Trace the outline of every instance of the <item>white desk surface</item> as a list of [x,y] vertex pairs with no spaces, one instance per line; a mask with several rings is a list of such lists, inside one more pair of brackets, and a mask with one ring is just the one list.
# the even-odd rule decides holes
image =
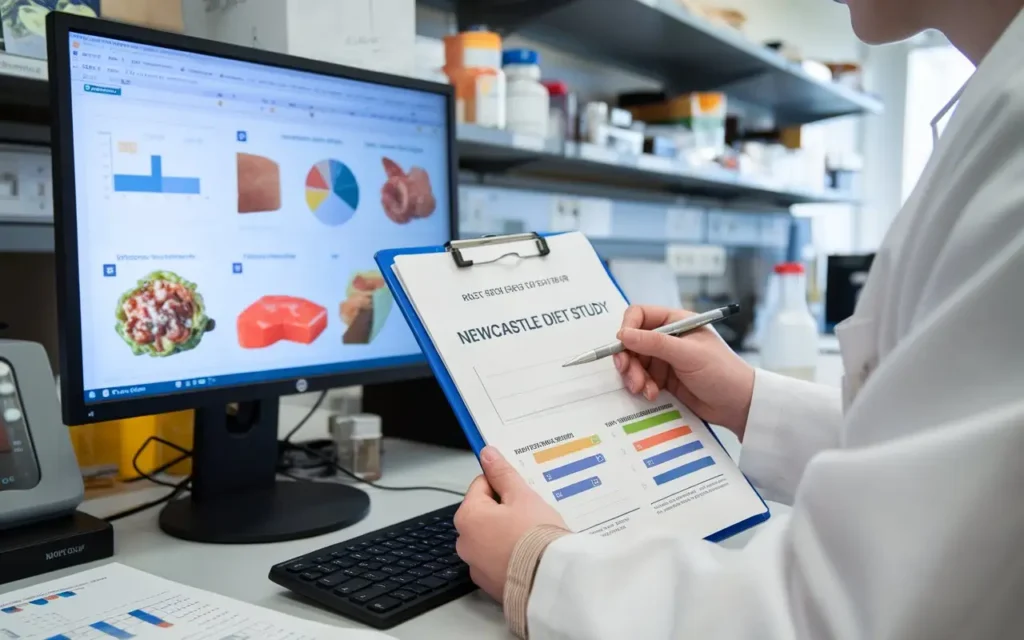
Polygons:
[[[455,502],[457,497],[435,492],[389,492],[366,488],[371,498],[371,512],[362,522],[338,532],[306,540],[262,545],[209,545],[181,541],[162,534],[157,525],[157,508],[115,523],[115,557],[97,564],[115,561],[168,579],[289,614],[341,627],[358,626],[346,619],[291,595],[266,578],[271,565]],[[396,440],[386,441],[383,485],[433,485],[462,491],[479,472],[478,462],[471,453]],[[386,632],[401,640],[432,638],[479,640],[512,638],[505,627],[500,607],[477,591]],[[163,495],[168,489],[156,488],[86,502],[81,510],[102,517]],[[82,570],[90,565],[16,582],[0,587],[0,594]],[[281,426],[285,431],[306,413],[301,405],[281,403]],[[302,437],[315,437],[326,432],[326,412],[319,412],[302,431]],[[833,360],[818,372],[822,382],[836,384],[839,368]],[[727,449],[735,458],[740,445],[729,431],[715,429]],[[757,529],[752,529],[723,542],[724,547],[743,547]],[[784,513],[788,507],[770,503],[773,514]]]

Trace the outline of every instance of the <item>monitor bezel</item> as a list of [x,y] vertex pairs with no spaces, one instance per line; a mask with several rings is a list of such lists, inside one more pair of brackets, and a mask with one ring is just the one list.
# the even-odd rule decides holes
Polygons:
[[[69,426],[267,398],[299,393],[299,379],[295,378],[169,394],[86,403],[84,386],[76,198],[71,103],[71,80],[69,34],[74,32],[294,70],[438,94],[446,97],[448,141],[449,237],[457,238],[458,202],[458,160],[455,148],[456,126],[454,90],[448,85],[339,65],[114,22],[55,12],[48,14],[47,36],[50,86],[55,246],[60,375],[63,419]],[[425,359],[419,363],[361,369],[304,378],[304,391],[316,391],[345,386],[391,382],[432,375]]]

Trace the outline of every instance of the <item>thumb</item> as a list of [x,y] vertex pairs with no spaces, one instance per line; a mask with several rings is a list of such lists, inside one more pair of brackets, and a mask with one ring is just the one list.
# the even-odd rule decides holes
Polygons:
[[620,339],[627,350],[636,354],[655,357],[673,364],[683,355],[684,341],[665,334],[647,330],[626,328],[621,331]]
[[523,480],[515,469],[500,453],[494,446],[488,446],[483,449],[480,457],[481,465],[488,482],[499,497],[506,498],[519,489],[523,484]]

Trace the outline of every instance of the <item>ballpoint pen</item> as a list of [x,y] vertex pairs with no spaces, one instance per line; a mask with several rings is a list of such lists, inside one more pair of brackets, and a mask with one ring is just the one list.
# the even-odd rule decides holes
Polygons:
[[[730,304],[730,305],[692,316],[657,328],[652,331],[678,337],[712,323],[722,320],[739,312],[740,308],[739,304]],[[585,352],[571,359],[561,366],[566,367],[589,363],[608,357],[626,350],[620,340]]]

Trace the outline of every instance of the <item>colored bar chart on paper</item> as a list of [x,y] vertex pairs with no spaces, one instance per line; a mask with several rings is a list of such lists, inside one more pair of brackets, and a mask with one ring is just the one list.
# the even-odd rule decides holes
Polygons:
[[657,475],[653,479],[656,485],[661,485],[714,465],[714,460],[710,457],[705,457]]
[[560,501],[572,497],[601,486],[601,480],[595,476],[563,487],[553,492],[556,501]]
[[57,594],[58,597],[63,598],[68,598],[73,597],[78,594],[72,591],[65,591]]
[[159,155],[151,155],[150,160],[150,171],[149,175],[125,174],[113,174],[113,180],[114,192],[151,193],[176,194],[189,194],[196,195],[200,194],[200,179],[196,177],[173,177],[163,175],[163,158]]
[[670,410],[622,425],[623,431],[628,435],[635,434],[682,418],[681,413],[677,410]]
[[17,613],[22,611],[22,609],[16,606],[11,606],[0,609],[3,613],[8,614],[12,614]]
[[147,623],[162,628],[169,628],[173,626],[171,623],[167,622],[152,614],[140,609],[136,609],[128,613],[128,615]]
[[646,450],[675,439],[690,435],[693,431],[687,426],[680,426],[634,442],[633,444],[635,451],[640,452]]
[[552,469],[543,473],[545,480],[551,482],[582,471],[592,468],[605,462],[605,458],[603,454],[596,454]]
[[135,637],[134,635],[109,623],[102,621],[89,625],[90,627],[111,637],[126,640]]
[[599,445],[602,441],[598,435],[579,438],[562,443],[537,452],[533,454],[536,463],[541,464]]
[[43,606],[49,603],[49,600],[46,598],[39,598],[31,601],[28,603],[37,606]]
[[660,465],[693,452],[697,451],[703,448],[703,444],[699,441],[694,441],[668,450],[650,457],[644,459],[645,466],[649,468]]

